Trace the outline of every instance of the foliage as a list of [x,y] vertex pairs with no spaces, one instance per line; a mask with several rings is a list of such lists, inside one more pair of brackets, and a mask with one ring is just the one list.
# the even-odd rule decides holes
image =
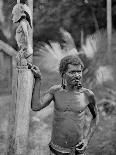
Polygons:
[[[34,36],[35,40],[44,41],[52,40],[57,41],[61,41],[61,37],[59,33],[59,28],[62,27],[68,31],[69,32],[70,32],[76,43],[77,47],[80,45],[80,33],[83,28],[84,33],[85,37],[86,35],[94,32],[99,29],[104,28],[106,28],[106,0],[98,0],[100,1],[94,0],[88,0],[88,4],[87,1],[81,0],[61,0],[57,1],[51,0],[42,0],[36,1],[38,0],[35,1],[34,10]],[[113,8],[112,10],[113,18],[115,18],[115,8],[116,4],[114,0],[112,1]]]
[[[81,33],[80,33],[83,28],[84,32],[84,36],[85,36],[94,32],[99,29],[104,28],[106,28],[106,0],[98,0],[100,1],[94,0],[60,0],[56,1],[52,0],[34,0],[34,11],[33,15],[34,33],[34,47],[36,47],[38,43],[38,41],[47,42],[50,40],[57,41],[61,43],[62,41],[62,37],[60,33],[59,32],[60,28],[63,28],[70,32],[72,36],[73,37],[77,47],[81,46],[80,45],[80,37]],[[2,37],[0,39],[7,42],[13,46],[13,47],[17,48],[15,39],[14,34],[15,36],[15,27],[12,22],[12,14],[11,16],[12,9],[16,2],[15,0],[1,0],[2,3],[1,8],[2,11],[4,16],[4,21],[0,21],[0,32]],[[113,26],[115,29],[116,25],[115,21],[116,15],[116,4],[115,0],[112,0],[112,12]]]
[[46,71],[54,73],[59,72],[59,70],[58,70],[61,59],[66,56],[71,55],[75,55],[79,54],[75,47],[74,41],[72,37],[68,32],[63,29],[61,29],[61,33],[65,43],[64,44],[62,48],[61,45],[57,42],[51,42],[48,44],[46,44],[44,43],[39,50],[39,66],[46,70]]

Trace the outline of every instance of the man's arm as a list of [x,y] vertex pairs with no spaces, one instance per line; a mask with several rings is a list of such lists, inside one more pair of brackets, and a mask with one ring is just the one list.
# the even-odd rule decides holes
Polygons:
[[88,143],[90,140],[90,139],[92,136],[95,130],[99,120],[98,108],[97,107],[95,99],[93,92],[89,97],[89,102],[88,107],[92,115],[92,119],[90,123],[89,132],[88,130],[87,138],[86,136]]
[[40,96],[41,79],[41,73],[39,69],[40,68],[36,66],[29,63],[28,64],[28,68],[31,69],[32,73],[34,74],[35,80],[33,91],[32,95],[31,108],[33,111],[38,111],[44,108],[49,105],[51,101],[52,101],[54,97],[52,89],[51,89],[45,94],[41,97]]
[[[83,140],[79,143],[78,144],[77,146],[76,144],[76,149],[81,153],[83,153],[86,149],[91,137],[92,137],[93,134],[95,130],[98,123],[98,119],[99,119],[97,107],[94,96],[94,94],[92,93],[87,95],[90,95],[88,96],[89,98],[89,102],[88,107],[92,115],[92,121],[91,119],[89,130],[87,136],[83,138]],[[81,145],[81,149],[80,147]]]
[[40,89],[41,83],[40,79],[36,79],[35,82],[33,90],[32,98],[31,107],[33,111],[38,111],[44,108],[50,104],[53,99],[53,94],[49,91],[42,96],[40,98]]

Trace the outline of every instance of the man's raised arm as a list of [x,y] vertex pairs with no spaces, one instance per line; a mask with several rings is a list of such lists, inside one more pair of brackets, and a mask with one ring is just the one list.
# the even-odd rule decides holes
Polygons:
[[35,79],[35,81],[33,91],[32,98],[31,107],[33,111],[38,111],[44,108],[50,104],[50,103],[53,99],[53,93],[52,95],[51,91],[46,92],[41,98],[40,94],[41,80],[41,75],[40,71],[38,67],[30,64],[28,64],[30,69],[31,69],[34,75]]

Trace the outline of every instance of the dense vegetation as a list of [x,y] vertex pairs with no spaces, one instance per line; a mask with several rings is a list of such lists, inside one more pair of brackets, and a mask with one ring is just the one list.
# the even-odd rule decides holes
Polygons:
[[[70,32],[74,39],[77,47],[81,46],[80,45],[80,40],[81,30],[85,31],[84,32],[84,37],[88,34],[92,33],[99,29],[104,28],[106,28],[106,0],[75,0],[57,0],[59,1],[51,0],[34,0],[34,11],[33,15],[34,35],[34,45],[36,46],[38,43],[38,41],[43,41],[47,42],[49,40],[56,40],[60,42],[62,41],[59,31],[59,28],[63,27],[64,28],[69,32]],[[0,2],[2,4],[3,2],[1,13],[2,11],[3,16],[0,21],[0,31],[1,35],[0,39],[6,41],[10,44],[16,48],[16,43],[14,40],[14,33],[15,35],[14,29],[15,29],[12,23],[12,14],[11,14],[13,6],[16,4],[16,0],[5,0]],[[115,20],[116,16],[116,1],[112,0],[112,11],[113,27],[115,30],[116,26]],[[24,1],[26,0],[21,0]]]

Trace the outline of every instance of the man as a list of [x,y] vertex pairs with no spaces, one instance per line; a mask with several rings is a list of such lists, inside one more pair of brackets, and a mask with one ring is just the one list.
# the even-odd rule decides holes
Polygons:
[[[32,65],[31,69],[34,74],[35,78],[35,82],[32,99],[32,110],[37,111],[38,111],[44,108],[49,105],[51,101],[54,101],[54,114],[52,128],[52,134],[50,144],[49,144],[51,155],[84,155],[86,148],[95,129],[98,121],[98,115],[97,108],[93,92],[88,89],[82,87],[81,80],[82,82],[82,73],[83,67],[84,67],[82,62],[77,56],[71,55],[63,58],[60,63],[59,70],[60,74],[62,78],[62,85],[56,85],[50,88],[44,96],[40,97],[41,73],[40,75],[39,67],[33,66]],[[85,113],[87,109],[89,109],[92,116],[91,122],[90,123],[90,127],[86,136],[85,137],[85,132],[84,128],[85,124]]]

